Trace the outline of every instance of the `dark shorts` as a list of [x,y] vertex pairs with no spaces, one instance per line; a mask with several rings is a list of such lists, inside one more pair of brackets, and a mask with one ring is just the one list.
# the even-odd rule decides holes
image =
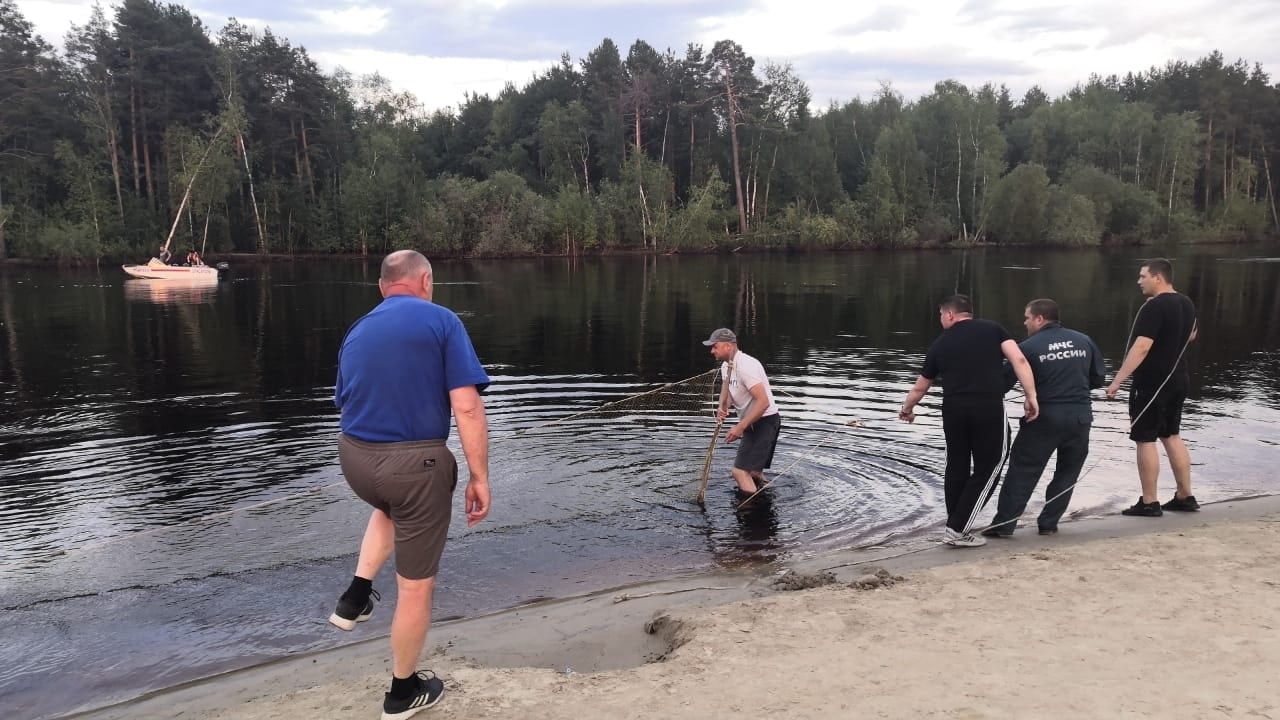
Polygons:
[[1156,394],[1153,388],[1132,388],[1129,398],[1129,414],[1132,425],[1129,435],[1130,439],[1136,442],[1154,442],[1158,439],[1179,435],[1182,410],[1186,395],[1186,388],[1176,387],[1171,382]]
[[407,579],[424,579],[436,576],[447,537],[451,517],[452,495],[457,483],[457,465],[455,457],[442,440],[383,443],[369,443],[340,433],[338,441],[340,466],[347,482],[358,497],[389,516],[395,527],[395,562],[397,574]]
[[762,417],[750,426],[741,438],[734,464],[735,468],[753,473],[770,467],[776,446],[781,426],[780,415],[776,414]]

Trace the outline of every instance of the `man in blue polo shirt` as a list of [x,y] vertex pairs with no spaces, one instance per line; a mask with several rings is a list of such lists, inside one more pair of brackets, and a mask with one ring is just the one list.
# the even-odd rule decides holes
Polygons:
[[330,622],[348,631],[373,613],[371,580],[395,549],[398,596],[391,632],[393,678],[383,704],[383,720],[403,720],[436,703],[444,691],[443,682],[430,671],[417,671],[417,662],[428,631],[436,575],[447,536],[457,472],[457,461],[445,444],[450,428],[450,415],[455,420],[470,474],[464,495],[469,527],[481,521],[489,512],[487,429],[481,393],[489,382],[460,319],[452,311],[432,303],[433,285],[431,266],[422,254],[404,249],[388,255],[382,263],[379,287],[384,301],[350,327],[340,349],[334,402],[340,410],[339,458],[343,473],[354,493],[374,508],[365,534],[352,583],[339,600]]
[[[1102,387],[1105,380],[1105,362],[1094,341],[1085,334],[1060,326],[1058,304],[1050,299],[1035,299],[1024,307],[1024,323],[1029,336],[1019,346],[1030,365],[1038,393],[1039,417],[1034,423],[1022,423],[1010,453],[1010,463],[999,497],[996,516],[991,527],[982,534],[991,537],[1011,537],[1052,453],[1057,452],[1055,471],[1046,491],[1046,503],[1038,518],[1039,535],[1051,535],[1057,532],[1058,523],[1068,507],[1074,486],[1087,457],[1092,418],[1090,390]],[[1012,388],[1015,378],[1011,366],[1005,366],[1006,388]]]

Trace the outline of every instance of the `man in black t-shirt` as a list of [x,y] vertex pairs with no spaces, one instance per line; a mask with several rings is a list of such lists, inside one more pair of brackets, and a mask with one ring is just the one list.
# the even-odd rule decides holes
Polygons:
[[980,510],[992,493],[1008,443],[1008,426],[1004,411],[1003,360],[1008,359],[1025,393],[1024,407],[1026,422],[1034,421],[1038,414],[1037,394],[1030,366],[1015,341],[1006,329],[994,322],[973,318],[971,300],[963,295],[953,295],[940,305],[940,322],[944,330],[928,350],[920,375],[906,397],[899,414],[901,421],[914,422],[914,408],[939,376],[943,385],[942,420],[947,449],[944,490],[947,513],[946,543],[958,547],[973,547],[985,544],[985,539],[970,532]]
[[[1132,332],[1133,342],[1120,369],[1106,391],[1108,397],[1114,399],[1123,381],[1132,375],[1129,403],[1130,437],[1135,443],[1142,494],[1135,505],[1121,512],[1131,516],[1160,516],[1164,510],[1187,512],[1198,511],[1199,505],[1191,491],[1191,464],[1188,452],[1180,436],[1181,413],[1189,385],[1185,351],[1197,335],[1194,303],[1173,289],[1173,266],[1167,259],[1152,259],[1141,267],[1138,283],[1147,300],[1137,314]],[[1155,444],[1158,438],[1163,445],[1176,481],[1175,497],[1162,506],[1158,501],[1157,486],[1159,459]]]

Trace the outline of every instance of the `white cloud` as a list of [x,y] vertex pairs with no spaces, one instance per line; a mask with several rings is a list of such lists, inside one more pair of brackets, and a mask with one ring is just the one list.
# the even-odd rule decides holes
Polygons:
[[307,11],[321,23],[321,31],[337,33],[346,33],[363,36],[373,36],[386,28],[389,9],[362,5],[353,5],[338,10],[318,9],[311,9]]
[[[761,0],[741,10],[703,19],[695,39],[708,45],[719,38],[732,38],[754,57],[793,62],[803,80],[806,60],[821,57],[824,63],[845,52],[859,63],[849,68],[847,82],[830,76],[814,87],[816,104],[824,106],[827,96],[845,100],[855,95],[869,96],[882,80],[889,80],[909,97],[928,91],[935,81],[953,78],[972,85],[992,80],[1022,91],[1037,83],[1052,94],[1062,93],[1095,73],[1103,75],[1139,72],[1172,59],[1195,60],[1218,48],[1232,61],[1238,54],[1276,71],[1280,58],[1274,38],[1280,31],[1280,14],[1261,12],[1265,4],[1259,1],[1225,4],[1203,0],[1142,0],[1125,3],[1112,0],[1078,0],[1068,3],[1051,0],[980,0],[971,3],[941,2],[925,7],[902,1],[830,5],[822,0]],[[894,78],[895,66],[936,66],[938,75],[930,79]],[[873,21],[891,11],[901,11],[890,25]],[[1009,68],[1004,75],[999,70],[1002,63]]]
[[89,21],[92,11],[92,3],[79,0],[18,0],[17,5],[20,12],[33,26],[36,33],[53,46],[60,47],[63,39],[73,24],[82,25]]
[[[660,19],[640,37],[658,47],[682,48],[690,40],[709,48],[716,40],[731,38],[759,61],[790,62],[813,91],[816,106],[872,94],[884,80],[910,98],[929,91],[936,81],[952,78],[973,86],[989,81],[1007,84],[1016,96],[1036,83],[1054,96],[1091,76],[1139,72],[1174,59],[1193,61],[1217,49],[1231,62],[1238,58],[1260,63],[1272,74],[1280,73],[1280,16],[1273,0],[1024,0],[933,0],[869,0],[859,3],[837,3],[830,0],[755,0],[739,5],[712,5],[706,0],[396,0],[308,0],[307,5],[251,5],[256,18],[243,18],[244,5],[226,0],[200,0],[196,11],[215,32],[230,14],[260,31],[266,28],[306,48],[328,69],[341,65],[358,74],[379,71],[401,89],[415,93],[430,108],[456,105],[467,91],[494,93],[508,81],[521,85],[556,61],[561,50],[580,60],[607,35],[617,36],[617,24],[643,17]],[[47,41],[57,46],[73,22],[83,24],[90,16],[91,3],[80,0],[16,0],[20,10]],[[474,53],[495,54],[516,46],[528,56],[548,59],[515,61],[488,57],[462,57]],[[460,30],[490,43],[457,43]],[[409,44],[397,30],[422,27]],[[679,26],[660,22],[666,13],[682,19]]]
[[312,53],[315,59],[330,70],[342,67],[358,76],[377,72],[390,81],[393,87],[413,93],[428,112],[436,109],[456,107],[467,92],[496,95],[508,81],[520,86],[528,82],[534,74],[544,71],[554,63],[555,59],[524,61],[411,55],[364,49]]

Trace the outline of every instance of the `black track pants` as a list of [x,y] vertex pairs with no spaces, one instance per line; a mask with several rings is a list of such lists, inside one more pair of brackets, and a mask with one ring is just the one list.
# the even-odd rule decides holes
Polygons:
[[946,443],[946,466],[944,478],[944,489],[949,528],[964,534],[972,527],[981,508],[991,496],[997,484],[1000,468],[1007,446],[1009,431],[1001,396],[973,395],[953,395],[944,397],[942,412],[943,426]]

